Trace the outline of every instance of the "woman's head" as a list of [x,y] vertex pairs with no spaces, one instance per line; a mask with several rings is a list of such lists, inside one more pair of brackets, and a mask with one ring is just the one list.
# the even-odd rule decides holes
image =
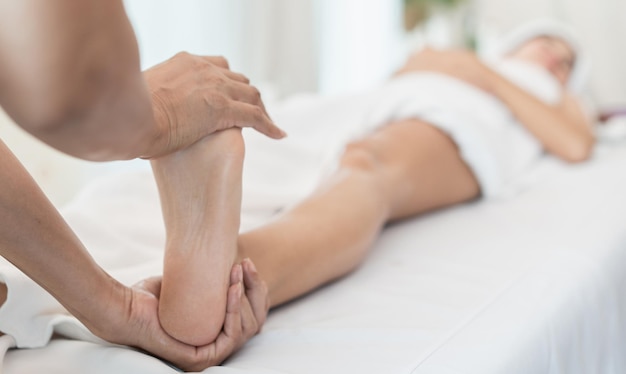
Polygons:
[[531,21],[519,27],[499,40],[499,42],[484,51],[486,57],[497,58],[511,57],[517,58],[540,65],[552,74],[561,84],[574,93],[579,93],[583,90],[587,80],[589,71],[589,63],[580,45],[575,32],[568,26],[560,22],[549,19]]
[[541,35],[528,40],[509,53],[510,57],[533,63],[542,67],[548,71],[564,86],[566,86],[575,67],[576,61],[576,53],[573,47],[566,41],[559,37],[548,35]]

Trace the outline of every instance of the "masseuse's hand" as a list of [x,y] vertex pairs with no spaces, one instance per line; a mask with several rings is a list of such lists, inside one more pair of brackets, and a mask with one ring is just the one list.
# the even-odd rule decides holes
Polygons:
[[417,52],[408,58],[406,63],[397,73],[397,75],[413,72],[434,72],[450,76],[456,78],[487,92],[491,91],[491,71],[473,52],[465,50],[439,50],[427,47]]
[[274,124],[267,113],[258,90],[249,84],[249,80],[242,75],[231,71],[226,60],[221,57],[212,57],[198,56],[183,52],[160,64],[144,72],[151,96],[155,117],[160,134],[153,147],[142,157],[153,158],[185,148],[208,134],[233,127],[251,127],[272,138],[280,139],[286,134]]
[[266,318],[269,307],[268,292],[265,283],[260,279],[252,262],[248,259],[234,266],[231,272],[231,284],[228,290],[227,309],[223,330],[213,343],[200,347],[189,346],[172,338],[161,328],[157,314],[161,281],[160,277],[147,279],[132,288],[127,318],[124,335],[106,339],[111,341],[141,348],[187,371],[201,371],[208,367],[218,365],[235,352],[252,337],[258,333]]

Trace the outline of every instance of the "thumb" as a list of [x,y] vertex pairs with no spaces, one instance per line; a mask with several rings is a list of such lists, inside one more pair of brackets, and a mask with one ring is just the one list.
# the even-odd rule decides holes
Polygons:
[[133,285],[133,288],[143,290],[159,298],[161,288],[162,280],[162,276],[154,276],[156,277],[151,277],[143,280]]

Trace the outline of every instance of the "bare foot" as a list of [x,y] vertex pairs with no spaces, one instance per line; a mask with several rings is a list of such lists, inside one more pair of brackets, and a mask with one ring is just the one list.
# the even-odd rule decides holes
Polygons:
[[153,161],[152,165],[159,189],[167,236],[162,287],[159,308],[159,318],[164,329],[175,338],[183,342],[198,346],[213,342],[221,330],[225,316],[227,291],[229,286],[229,276],[236,257],[241,201],[241,178],[245,149],[240,129],[229,129],[204,138],[187,149]]

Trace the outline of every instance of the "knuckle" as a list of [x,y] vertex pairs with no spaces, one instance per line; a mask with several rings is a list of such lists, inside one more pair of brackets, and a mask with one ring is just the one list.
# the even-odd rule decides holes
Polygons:
[[214,63],[218,65],[227,69],[229,68],[229,63],[227,59],[223,56],[217,56],[215,57],[214,58]]
[[[220,87],[223,83],[223,78],[222,80],[221,74],[216,74],[214,70],[212,72],[213,66],[209,64],[208,69],[204,71],[205,74],[204,79],[207,79],[203,82],[206,84],[207,88],[214,91],[216,90],[216,86]],[[219,92],[219,88],[217,89]]]
[[245,331],[246,338],[250,338],[257,334],[259,331],[259,324],[255,321],[251,323],[246,332]]
[[256,87],[252,86],[251,85],[252,91],[252,95],[255,100],[260,103],[261,101],[261,94],[259,90]]
[[255,106],[251,109],[253,117],[255,120],[259,120],[263,118],[264,116],[263,110],[258,106]]
[[181,59],[186,59],[191,57],[191,54],[189,52],[185,51],[181,51],[175,54],[174,58]]
[[227,109],[228,109],[230,101],[225,96],[218,94],[210,95],[205,98],[205,106],[212,109],[216,110],[218,115],[222,116]]

